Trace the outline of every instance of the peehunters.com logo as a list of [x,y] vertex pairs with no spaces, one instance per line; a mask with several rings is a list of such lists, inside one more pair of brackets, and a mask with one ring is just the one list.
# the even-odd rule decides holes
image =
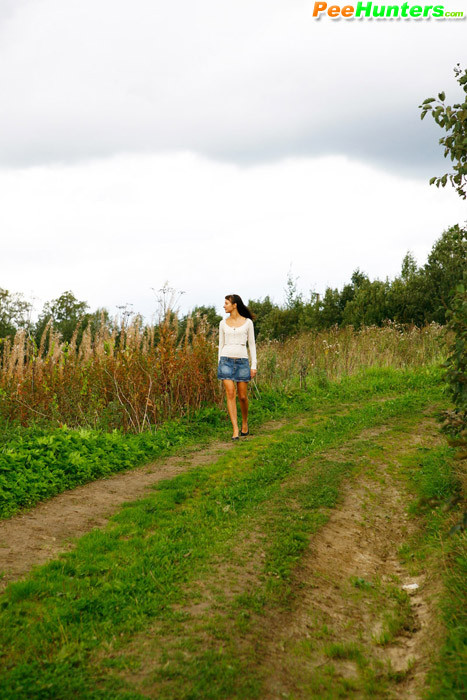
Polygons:
[[341,6],[330,4],[324,1],[316,1],[314,5],[312,16],[318,18],[324,14],[332,18],[379,18],[390,19],[401,18],[406,19],[429,18],[465,18],[464,12],[460,11],[453,11],[445,10],[444,6],[440,5],[410,5],[406,2],[401,5],[378,5],[370,1],[368,2],[364,0],[358,2],[356,6],[350,5]]

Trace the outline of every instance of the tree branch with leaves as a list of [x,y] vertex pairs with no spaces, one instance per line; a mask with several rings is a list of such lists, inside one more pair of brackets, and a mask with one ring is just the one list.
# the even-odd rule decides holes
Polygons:
[[444,157],[449,158],[454,163],[453,172],[431,178],[429,183],[444,187],[449,180],[461,198],[467,199],[467,70],[462,70],[459,63],[454,69],[457,81],[465,94],[465,100],[451,106],[445,104],[446,97],[445,92],[439,92],[438,98],[432,97],[426,98],[420,106],[422,121],[429,112],[436,123],[446,131],[446,135],[439,139],[439,143],[444,146]]

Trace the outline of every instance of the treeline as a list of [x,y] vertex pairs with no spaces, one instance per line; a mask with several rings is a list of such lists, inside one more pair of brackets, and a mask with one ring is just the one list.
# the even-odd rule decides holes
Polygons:
[[[425,265],[418,267],[412,253],[407,253],[402,262],[400,274],[392,280],[370,280],[366,274],[358,269],[354,271],[349,282],[340,289],[328,287],[323,295],[312,294],[307,298],[298,290],[294,280],[290,275],[287,281],[285,304],[275,304],[268,295],[261,299],[247,301],[254,315],[257,339],[284,339],[306,330],[322,330],[336,326],[352,326],[356,328],[373,325],[380,326],[389,321],[420,326],[433,322],[445,324],[451,294],[456,285],[460,282],[467,267],[467,230],[456,225],[446,230],[433,246]],[[30,319],[31,305],[21,294],[14,294],[0,288],[0,339],[14,336],[18,329],[26,329],[39,347],[45,329],[51,326],[60,334],[62,341],[70,342],[78,325],[80,329],[78,344],[85,328],[89,328],[93,336],[103,322],[108,328],[113,322],[107,310],[102,308],[90,313],[88,303],[78,300],[70,290],[45,305],[37,321],[32,323]],[[185,337],[188,324],[194,325],[195,332],[203,317],[212,326],[216,327],[221,319],[214,306],[198,306],[190,313],[178,319],[178,341]],[[165,298],[161,301],[165,316],[170,312],[170,299]],[[138,316],[123,308],[121,313],[133,319]],[[166,294],[173,291],[166,288],[161,293]]]
[[380,326],[389,320],[402,324],[413,324],[420,327],[428,323],[435,322],[444,325],[452,291],[462,279],[463,271],[467,269],[467,230],[456,225],[449,229],[435,242],[424,266],[418,267],[412,253],[407,253],[402,262],[400,274],[393,280],[370,280],[366,274],[357,269],[353,274],[349,283],[341,289],[327,288],[323,296],[313,295],[307,300],[298,292],[294,280],[289,277],[286,292],[286,303],[282,306],[275,305],[268,297],[260,301],[250,300],[249,304],[256,317],[255,325],[257,334],[260,338],[281,339],[307,329],[319,330],[336,326],[352,326],[356,328],[372,325]]

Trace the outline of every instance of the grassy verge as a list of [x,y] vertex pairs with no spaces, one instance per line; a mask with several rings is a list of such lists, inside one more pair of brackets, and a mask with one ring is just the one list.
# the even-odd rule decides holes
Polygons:
[[0,517],[9,517],[21,508],[30,507],[47,498],[90,481],[143,464],[153,459],[171,454],[195,443],[202,443],[215,435],[221,425],[222,415],[217,408],[207,408],[183,420],[168,422],[154,433],[149,431],[136,435],[114,431],[109,433],[87,429],[76,430],[65,427],[57,429],[35,428],[15,428],[8,431],[8,437],[0,448]]
[[[316,408],[300,421],[292,422],[271,434],[265,434],[230,451],[209,466],[195,469],[157,486],[152,497],[127,505],[104,530],[97,530],[82,538],[74,551],[37,570],[24,581],[9,586],[0,600],[1,698],[6,698],[138,698],[145,697],[119,671],[138,667],[129,654],[117,653],[142,633],[155,639],[159,662],[150,681],[157,684],[157,698],[252,698],[260,696],[261,680],[248,666],[253,651],[241,638],[255,615],[268,605],[288,606],[291,594],[291,573],[307,546],[309,535],[321,527],[338,498],[341,481],[352,472],[353,464],[345,460],[301,462],[323,450],[342,446],[363,430],[418,413],[429,402],[440,399],[440,388],[435,375],[424,370],[417,372],[376,371],[326,387],[312,397],[300,393],[277,412]],[[183,633],[195,582],[207,575],[216,559],[233,554],[247,532],[252,535],[260,522],[265,536],[264,555],[258,565],[260,586],[232,602],[231,611],[236,635],[213,615],[208,628],[214,644],[203,644],[206,628],[187,638]]]
[[[43,500],[73,487],[147,462],[204,442],[217,436],[228,437],[228,422],[224,413],[215,407],[207,407],[184,419],[168,422],[155,432],[148,431],[137,435],[114,431],[110,433],[87,429],[75,430],[67,428],[53,429],[0,426],[0,518],[9,517],[20,509],[30,507]],[[256,429],[270,419],[294,415],[302,411],[313,410],[323,401],[334,402],[350,401],[365,395],[370,396],[420,387],[426,380],[431,382],[440,375],[435,367],[415,371],[371,370],[359,376],[345,377],[338,382],[330,382],[320,377],[305,391],[252,391],[251,424]]]
[[467,540],[466,531],[456,527],[462,518],[465,505],[456,472],[453,449],[446,446],[431,450],[420,448],[417,454],[405,460],[404,466],[417,499],[412,510],[414,515],[423,519],[424,527],[418,537],[410,542],[402,552],[407,561],[411,563],[416,571],[429,567],[433,568],[443,585],[440,597],[440,606],[444,622],[446,637],[430,675],[428,697],[434,700],[440,698],[464,698],[467,681]]

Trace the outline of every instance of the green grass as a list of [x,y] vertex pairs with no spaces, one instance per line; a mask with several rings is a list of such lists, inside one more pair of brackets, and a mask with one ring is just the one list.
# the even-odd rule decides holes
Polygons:
[[445,627],[445,640],[439,652],[438,658],[429,675],[429,690],[427,697],[433,700],[441,698],[452,699],[465,697],[467,682],[467,538],[465,530],[450,534],[451,529],[462,518],[463,506],[460,486],[455,477],[454,462],[455,450],[446,446],[430,450],[420,448],[416,455],[404,459],[404,467],[417,499],[411,511],[415,517],[421,518],[424,526],[418,536],[405,546],[400,554],[417,569],[431,568],[443,583],[439,604]]
[[384,613],[383,620],[383,626],[382,630],[375,640],[377,644],[384,646],[393,642],[395,638],[404,631],[414,631],[413,624],[413,616],[411,608],[409,596],[405,591],[401,590],[395,586],[388,586],[386,593],[392,606]]
[[[327,521],[329,510],[338,502],[341,481],[354,471],[356,460],[329,461],[319,456],[321,451],[345,445],[362,430],[416,415],[429,403],[441,397],[436,373],[422,372],[373,371],[328,387],[326,395],[316,395],[297,394],[287,398],[290,403],[265,407],[263,415],[310,410],[304,424],[290,422],[284,427],[237,446],[211,464],[158,484],[151,497],[124,506],[104,530],[95,530],[79,540],[76,549],[32,573],[25,581],[10,585],[0,600],[0,645],[1,651],[0,696],[6,700],[21,698],[138,698],[145,697],[126,682],[121,668],[139,669],[142,659],[125,649],[141,634],[155,639],[154,655],[159,659],[147,681],[158,686],[157,698],[261,698],[261,679],[249,665],[256,649],[249,646],[248,635],[257,616],[272,605],[286,610],[294,594],[290,577],[308,545],[309,537]],[[193,619],[185,610],[193,601],[195,582],[211,574],[214,560],[232,560],[236,546],[260,524],[264,534],[264,550],[259,567],[259,584],[227,603],[228,615],[213,616],[198,631],[186,623]],[[251,412],[260,421],[259,407]],[[377,682],[369,677],[368,688]]]
[[360,646],[354,643],[339,643],[335,642],[325,646],[324,651],[325,655],[333,659],[345,659],[354,660],[363,665],[364,663],[364,658]]

